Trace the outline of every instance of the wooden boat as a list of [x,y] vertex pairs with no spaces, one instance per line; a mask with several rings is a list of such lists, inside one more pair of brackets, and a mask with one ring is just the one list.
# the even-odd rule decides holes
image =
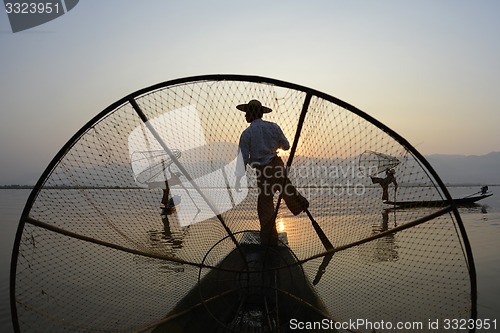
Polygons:
[[[298,322],[330,320],[327,309],[312,287],[292,251],[283,242],[277,247],[266,247],[259,244],[259,232],[246,231],[238,248],[229,253],[215,269],[209,271],[201,280],[197,287],[191,290],[165,318],[154,328],[153,333],[170,332],[230,332],[237,331],[270,332],[287,331],[293,319]],[[334,328],[328,328],[324,332],[337,332]],[[280,238],[286,238],[286,233],[281,233]]]
[[[383,203],[390,205],[394,205],[400,208],[409,208],[432,207],[443,207],[449,204],[449,201],[445,200],[425,200],[421,201],[386,201]],[[484,194],[466,197],[461,198],[453,199],[453,203],[457,206],[467,206],[474,205],[478,201],[491,196],[494,193],[488,193]]]

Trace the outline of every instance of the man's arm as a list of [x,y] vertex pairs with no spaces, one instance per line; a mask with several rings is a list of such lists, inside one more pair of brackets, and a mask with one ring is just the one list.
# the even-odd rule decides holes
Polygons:
[[246,171],[246,165],[247,165],[249,161],[250,145],[249,141],[244,132],[241,136],[240,138],[236,166],[235,175],[240,178],[245,175]]
[[283,132],[279,125],[275,124],[276,129],[278,137],[278,142],[279,146],[278,148],[285,150],[286,150],[290,149],[290,145],[289,142]]
[[249,160],[249,142],[247,138],[242,134],[240,138],[236,167],[235,174],[236,178],[235,185],[235,189],[239,192],[241,187],[240,183],[241,179],[246,173],[246,166]]

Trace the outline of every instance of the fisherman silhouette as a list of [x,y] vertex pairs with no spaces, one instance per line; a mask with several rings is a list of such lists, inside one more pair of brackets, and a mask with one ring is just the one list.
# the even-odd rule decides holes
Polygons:
[[388,201],[388,188],[391,183],[393,183],[395,187],[395,191],[397,190],[398,186],[395,176],[395,173],[393,169],[390,169],[386,170],[386,178],[372,177],[371,178],[373,184],[377,183],[378,184],[382,187],[383,191],[382,200],[384,201]]
[[488,191],[489,190],[488,186],[482,186],[481,189],[481,195],[485,195]]
[[261,229],[260,233],[262,245],[277,246],[278,242],[278,235],[275,222],[275,211],[273,197],[277,191],[281,192],[286,205],[295,216],[309,208],[309,202],[299,193],[286,176],[286,170],[282,160],[277,153],[278,149],[286,150],[290,149],[290,144],[277,123],[262,120],[263,114],[271,112],[270,108],[264,106],[257,100],[252,100],[246,104],[237,105],[238,110],[245,112],[245,119],[251,125],[243,131],[240,137],[236,173],[235,190],[240,191],[240,180],[245,174],[247,165],[255,169],[257,174],[257,183],[259,191],[257,207]]
[[180,173],[172,173],[172,177],[164,182],[165,186],[163,189],[163,194],[160,207],[162,210],[162,215],[171,215],[175,210],[175,205],[180,202],[180,196],[170,197],[170,185],[177,185],[181,184]]

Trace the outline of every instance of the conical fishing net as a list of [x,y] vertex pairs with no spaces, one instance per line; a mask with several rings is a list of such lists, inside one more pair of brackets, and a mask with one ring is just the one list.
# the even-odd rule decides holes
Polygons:
[[[450,198],[445,187],[420,154],[396,133],[349,104],[309,88],[260,77],[215,75],[169,81],[131,94],[110,106],[89,122],[62,148],[39,180],[28,201],[20,223],[13,256],[12,291],[13,320],[17,332],[246,332],[285,331],[321,322],[341,331],[429,331],[429,321],[476,317],[474,268],[470,249],[457,208],[445,201]],[[258,190],[255,169],[248,168],[240,191],[234,189],[239,137],[248,124],[236,105],[255,99],[273,110],[262,118],[277,123],[293,147],[281,153],[290,181],[310,203],[308,210],[294,216],[277,193],[274,198],[280,243],[278,247],[260,246],[260,226],[257,208]],[[443,206],[400,209],[382,200],[384,188],[374,177],[386,177],[372,162],[373,157],[386,157],[398,185],[388,183],[386,189],[389,201],[419,201],[444,200]]]
[[360,156],[359,160],[359,164],[360,172],[365,175],[373,177],[384,173],[397,167],[401,162],[398,158],[377,152],[371,151],[364,151]]

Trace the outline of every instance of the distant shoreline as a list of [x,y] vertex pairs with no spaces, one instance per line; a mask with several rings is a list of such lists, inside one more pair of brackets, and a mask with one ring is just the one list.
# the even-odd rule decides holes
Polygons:
[[[77,189],[75,188],[82,189],[145,189],[141,187],[121,187],[117,186],[113,187],[109,187],[87,186],[75,187],[71,186],[44,186],[44,189]],[[32,185],[0,185],[0,189],[32,189],[36,186]]]
[[[454,184],[445,184],[445,186],[449,188],[454,187],[478,187],[486,185],[494,187],[495,186],[500,186],[500,184],[466,183],[458,183]],[[131,189],[136,190],[142,190],[146,188],[141,187],[118,187],[120,186],[112,187],[106,187],[88,186],[78,187],[80,189],[125,189],[123,190]],[[0,189],[32,189],[36,186],[32,185],[0,185]],[[73,189],[77,188],[77,187],[65,186],[45,186],[44,189]],[[430,185],[401,185],[401,187],[415,187],[428,186]],[[321,188],[321,186],[317,187],[310,187],[313,188]]]
[[0,185],[0,189],[32,189],[35,187],[32,185]]

